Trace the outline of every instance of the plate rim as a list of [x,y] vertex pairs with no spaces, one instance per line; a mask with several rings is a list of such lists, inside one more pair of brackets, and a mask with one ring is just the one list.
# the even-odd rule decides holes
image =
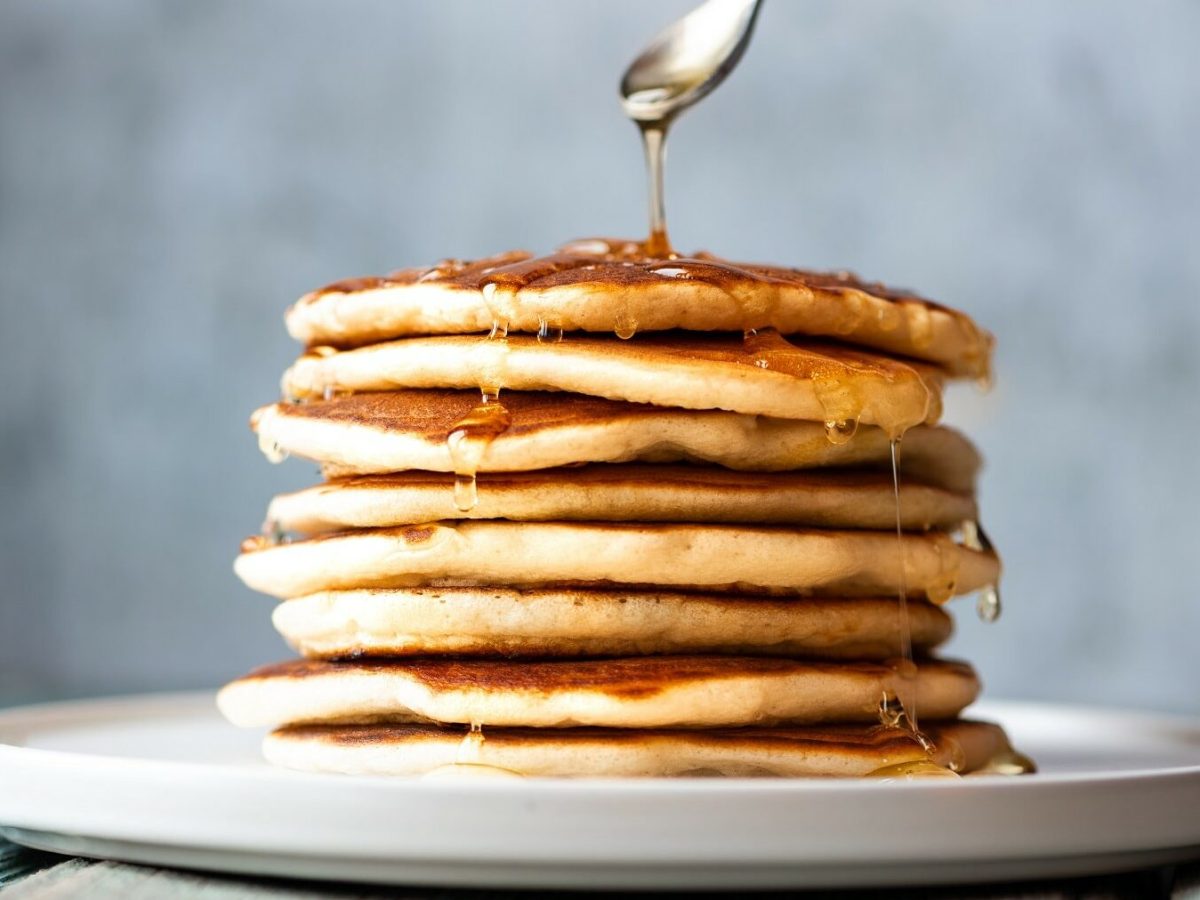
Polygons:
[[[15,754],[49,762],[70,759],[101,767],[123,767],[217,770],[258,778],[265,776],[335,778],[340,782],[369,783],[383,789],[431,786],[432,790],[512,791],[512,782],[471,781],[468,787],[451,781],[431,782],[409,777],[304,773],[269,767],[241,769],[210,762],[150,759],[22,746],[9,740],[13,730],[23,731],[66,724],[78,725],[93,721],[111,721],[115,714],[145,718],[176,718],[203,712],[218,716],[214,689],[138,693],[44,702],[0,708],[0,763]],[[591,790],[619,788],[655,792],[691,791],[699,787],[716,792],[742,790],[775,792],[782,788],[823,791],[954,790],[958,782],[933,779],[926,781],[898,782],[810,777],[638,778],[608,777],[581,778],[525,777],[519,784]],[[1032,700],[986,699],[965,709],[964,716],[1002,720],[1006,717],[1034,714],[1081,718],[1099,717],[1187,735],[1200,743],[1200,716],[1089,704],[1077,704]],[[1200,776],[1200,763],[1190,765],[1110,771],[1043,773],[1020,777],[975,775],[970,778],[971,786],[1004,786],[1023,791],[1034,785],[1085,783],[1099,781],[1105,784],[1182,776]],[[268,729],[237,729],[245,733],[265,734]]]
[[[1063,823],[1139,803],[1144,812],[1162,799],[1178,808],[1184,802],[1200,808],[1200,765],[1012,777],[980,775],[960,781],[942,780],[885,783],[866,779],[760,778],[697,779],[531,778],[511,781],[446,782],[406,778],[318,774],[280,770],[265,764],[140,759],[25,747],[10,742],[17,731],[114,720],[205,716],[220,722],[211,692],[172,692],[34,704],[0,711],[0,821],[8,827],[170,848],[282,856],[309,853],[344,866],[358,859],[365,867],[384,860],[394,867],[471,862],[478,871],[519,860],[529,871],[606,862],[627,874],[634,870],[681,871],[689,859],[731,869],[760,865],[793,872],[828,870],[831,865],[876,868],[923,862],[944,871],[971,862],[995,867],[1013,859],[1028,867],[1073,858],[1200,848],[1200,820],[1191,825],[1177,817],[1121,831],[1107,824],[1085,834],[1057,833],[1055,843],[1022,834],[1025,797],[1052,806]],[[1043,702],[991,701],[972,711],[1001,718],[1024,710],[1028,714],[1082,716],[1086,723],[1116,715],[1200,745],[1200,717]],[[926,814],[949,814],[951,830],[933,847],[902,831],[887,840],[875,835],[868,854],[846,843],[855,815],[894,815],[895,804],[921,802]],[[397,816],[402,807],[453,819],[437,805],[469,802],[476,821],[468,829],[466,846],[399,829],[346,835],[367,803],[376,828],[404,821]],[[629,814],[660,826],[683,821],[680,834],[660,835],[640,821],[639,832],[652,835],[644,846],[626,835],[599,849],[585,846],[578,835],[559,835],[545,820],[556,816],[587,828],[591,814],[610,824]],[[85,800],[73,794],[68,814],[39,815],[34,792],[68,784],[72,789],[110,797],[124,787],[137,791],[136,816],[124,809],[114,825],[102,813],[80,811]],[[267,798],[292,816],[315,808],[329,814],[329,822],[287,823],[273,832],[261,820],[220,820],[220,802],[239,808],[256,799]],[[176,796],[193,813],[208,801],[203,790],[216,776],[219,785],[237,796],[217,803],[184,822],[155,790],[184,784]],[[688,825],[687,815],[722,815],[721,826],[734,829],[769,821],[773,827],[792,827],[759,843],[712,826]],[[996,847],[982,840],[971,816],[980,810],[1014,832]],[[535,847],[506,831],[509,815],[549,843]],[[955,798],[963,794],[975,798],[968,809]],[[17,784],[13,772],[24,771],[26,784]],[[834,823],[821,835],[827,810]],[[802,883],[790,876],[779,885]]]

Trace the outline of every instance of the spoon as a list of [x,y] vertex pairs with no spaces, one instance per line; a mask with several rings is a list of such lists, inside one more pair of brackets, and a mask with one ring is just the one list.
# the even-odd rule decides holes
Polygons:
[[741,58],[748,44],[762,0],[709,0],[659,34],[626,71],[620,85],[621,102],[625,112],[640,128],[646,155],[650,186],[650,238],[645,246],[648,254],[656,256],[673,256],[666,234],[662,173],[665,156],[665,133],[675,116],[704,97],[725,79]]

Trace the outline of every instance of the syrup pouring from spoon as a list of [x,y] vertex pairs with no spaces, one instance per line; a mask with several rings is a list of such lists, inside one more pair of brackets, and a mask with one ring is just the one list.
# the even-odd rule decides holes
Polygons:
[[649,179],[650,236],[645,247],[648,256],[667,258],[675,257],[667,236],[663,188],[666,130],[677,115],[704,97],[719,85],[739,62],[749,42],[762,0],[709,0],[659,34],[626,70],[620,85],[621,106],[641,131]]

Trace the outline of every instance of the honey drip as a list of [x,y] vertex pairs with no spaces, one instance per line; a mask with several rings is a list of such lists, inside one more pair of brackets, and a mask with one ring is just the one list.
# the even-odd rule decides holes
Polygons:
[[943,604],[953,597],[958,585],[960,559],[952,542],[942,534],[930,535],[932,548],[938,558],[938,573],[926,587],[926,598],[937,604]]
[[1000,617],[1002,610],[1002,605],[999,590],[995,585],[989,585],[981,589],[976,599],[976,612],[980,620],[986,623],[995,622]]
[[501,338],[506,337],[508,333],[509,323],[497,297],[499,290],[499,282],[490,280],[481,285],[481,296],[490,316],[491,326],[488,338]]
[[264,522],[262,528],[262,536],[265,542],[266,546],[276,546],[290,542],[290,536],[278,520],[271,519]]
[[484,393],[480,402],[451,428],[447,440],[447,444],[455,477],[454,496],[456,507],[463,512],[470,512],[478,504],[478,493],[476,477],[479,465],[492,442],[509,427],[511,420],[509,413],[496,394]]
[[663,181],[666,151],[666,136],[668,120],[638,121],[646,159],[649,193],[649,210],[650,232],[644,246],[645,255],[654,258],[673,259],[676,255],[672,249],[667,235],[664,188]]
[[858,423],[857,419],[827,420],[824,424],[826,436],[831,443],[839,445],[847,443],[854,437],[857,431]]
[[[890,456],[893,486],[897,556],[897,592],[900,630],[899,639],[899,649],[901,658],[906,665],[914,669],[909,615],[907,600],[907,584],[899,484],[899,440],[891,440],[890,445]],[[916,730],[916,710],[914,705],[904,705],[914,730]]]
[[886,726],[907,728],[925,751],[931,754],[935,749],[932,741],[919,729],[917,686],[918,669],[913,659],[910,619],[907,598],[907,577],[906,573],[899,484],[899,440],[891,440],[890,448],[896,528],[898,573],[897,586],[899,629],[898,641],[900,657],[894,665],[897,676],[894,701],[895,707],[889,707],[889,696],[885,691],[880,704],[880,722]]
[[[998,585],[992,584],[981,589],[976,600],[976,612],[979,619],[987,623],[995,622],[1001,616],[1002,604]],[[978,521],[966,519],[960,528],[963,546],[979,552],[993,552],[993,545]]]
[[539,325],[537,335],[537,341],[540,343],[557,343],[562,341],[564,333],[563,327],[552,325],[545,319],[539,319]]
[[259,435],[259,446],[260,450],[269,462],[273,464],[277,464],[281,463],[287,459],[289,455],[288,451],[272,439],[265,435]]
[[844,444],[850,441],[856,434],[863,404],[858,392],[849,373],[844,373],[839,376],[823,375],[814,375],[812,379],[813,389],[824,413],[825,433],[830,442],[836,444]]

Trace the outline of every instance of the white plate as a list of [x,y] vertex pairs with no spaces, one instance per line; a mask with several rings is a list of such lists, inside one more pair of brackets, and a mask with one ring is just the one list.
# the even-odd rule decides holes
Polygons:
[[219,718],[207,693],[44,705],[0,712],[0,833],[22,844],[71,854],[243,873],[397,883],[566,887],[813,887],[980,881],[1100,873],[1200,857],[1200,725],[1198,721],[1124,712],[1026,704],[990,704],[975,712],[1003,722],[1019,746],[1042,764],[1042,774],[1019,778],[988,777],[891,783],[829,780],[512,780],[457,782],[313,775],[270,769],[258,759],[258,733],[235,730]]

